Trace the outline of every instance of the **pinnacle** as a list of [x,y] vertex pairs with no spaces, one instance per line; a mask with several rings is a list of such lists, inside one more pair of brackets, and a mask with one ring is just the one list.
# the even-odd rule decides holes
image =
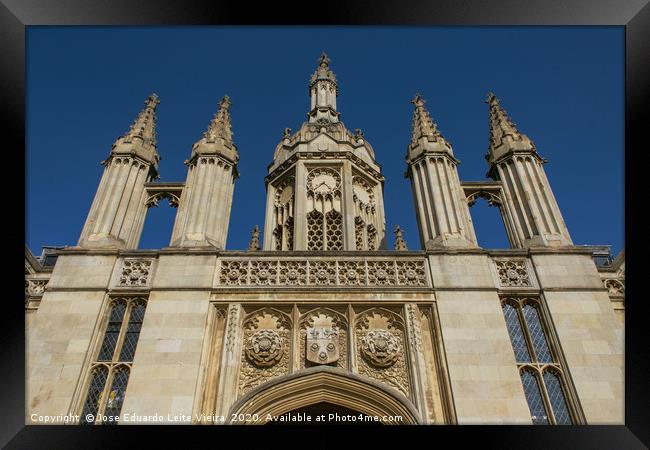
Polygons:
[[204,132],[203,139],[208,142],[214,142],[217,138],[221,138],[229,144],[232,144],[232,129],[230,113],[229,109],[232,104],[230,97],[226,95],[219,101],[219,109],[208,126],[208,129]]
[[426,103],[424,99],[421,97],[420,93],[416,93],[411,103],[417,106],[422,106]]
[[412,122],[412,133],[411,146],[417,146],[419,138],[426,137],[435,142],[441,141],[449,145],[437,128],[436,124],[431,118],[429,113],[425,107],[425,101],[419,93],[416,93],[415,96],[411,102],[415,105]]
[[319,65],[322,67],[329,67],[329,64],[330,60],[325,52],[323,52],[320,57],[319,60]]
[[145,106],[140,112],[132,124],[128,132],[117,140],[127,143],[132,143],[134,138],[138,138],[142,140],[144,144],[148,144],[155,147],[156,143],[156,122],[155,111],[157,106],[160,102],[159,98],[154,92],[144,102]]
[[490,151],[494,151],[494,149],[506,143],[506,136],[510,137],[512,141],[517,141],[523,144],[530,149],[535,149],[534,145],[530,139],[516,128],[516,124],[511,120],[508,114],[500,104],[499,99],[491,92],[489,92],[486,101],[489,105],[490,139]]
[[312,75],[310,81],[310,86],[312,86],[316,81],[321,80],[328,80],[336,84],[336,77],[329,65],[331,60],[324,51],[319,58],[319,64],[315,71]]

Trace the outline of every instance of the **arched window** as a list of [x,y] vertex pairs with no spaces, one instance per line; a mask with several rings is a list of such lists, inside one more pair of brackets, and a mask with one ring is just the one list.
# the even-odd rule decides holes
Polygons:
[[543,375],[544,383],[551,407],[554,414],[555,422],[558,424],[572,424],[571,416],[567,404],[566,398],[563,387],[562,387],[561,374],[552,368],[548,368],[544,370]]
[[577,407],[571,404],[567,395],[568,389],[559,358],[558,350],[552,345],[548,326],[545,321],[541,308],[540,300],[531,298],[504,298],[501,303],[507,328],[519,370],[524,391],[530,411],[533,424],[574,424],[577,416]]
[[146,306],[146,299],[139,297],[132,298],[118,298],[111,301],[104,330],[104,336],[96,358],[91,365],[88,384],[85,390],[85,398],[80,419],[80,424],[115,424],[119,422],[119,417],[129,378],[131,366],[136,350],[140,332],[144,318]]
[[539,380],[535,371],[529,368],[523,368],[520,373],[525,395],[528,403],[531,414],[531,418],[534,425],[545,425],[549,423],[548,416],[541,392]]

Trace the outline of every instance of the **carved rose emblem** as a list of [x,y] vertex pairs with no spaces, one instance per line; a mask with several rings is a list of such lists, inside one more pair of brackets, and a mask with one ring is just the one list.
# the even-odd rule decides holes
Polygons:
[[361,339],[361,352],[363,356],[368,362],[377,367],[384,368],[393,365],[396,361],[399,355],[400,350],[398,341],[391,331],[379,329],[366,332]]
[[270,367],[278,363],[282,357],[283,353],[282,344],[282,337],[276,332],[272,330],[264,329],[258,331],[249,338],[246,343],[245,350],[246,355],[250,362],[257,367],[264,368]]

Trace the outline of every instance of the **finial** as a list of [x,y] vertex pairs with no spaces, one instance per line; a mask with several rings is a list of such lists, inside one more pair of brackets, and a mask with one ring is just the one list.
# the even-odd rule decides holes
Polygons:
[[535,150],[535,145],[526,135],[521,133],[506,111],[501,105],[499,99],[490,91],[485,102],[489,104],[489,117],[490,129],[489,140],[488,161],[491,152],[505,144],[508,147],[512,148],[513,144],[519,149]]
[[259,239],[259,229],[258,225],[254,225],[256,226],[253,228],[247,251],[256,251],[260,250]]
[[425,104],[425,100],[421,97],[420,93],[416,93],[411,103],[415,104],[417,106],[422,106]]
[[485,101],[486,103],[491,104],[495,102],[498,103],[499,101],[498,99],[493,92],[489,92]]
[[394,250],[399,251],[404,251],[408,250],[407,245],[403,237],[403,232],[399,226],[400,225],[396,225],[394,229],[395,239]]
[[156,123],[155,112],[157,105],[161,102],[155,93],[148,96],[144,103],[145,105],[131,125],[129,129],[126,133],[116,140],[114,146],[120,143],[132,143],[134,138],[140,139],[144,144],[153,146],[155,150],[156,140]]
[[226,109],[230,109],[229,108],[231,105],[232,104],[229,96],[227,95],[225,95],[221,100],[219,104],[220,108]]
[[445,139],[439,131],[436,124],[431,118],[429,113],[425,107],[424,108],[425,101],[419,93],[416,94],[412,102],[415,106],[413,113],[412,124],[411,148],[417,147],[419,138],[426,137],[429,142],[440,142],[447,147],[450,148],[450,144]]
[[290,136],[292,129],[287,127],[286,129],[285,127],[282,138],[285,139],[291,138],[290,137]]
[[329,64],[330,60],[325,52],[323,52],[320,57],[319,60],[319,65],[322,67],[329,67]]
[[232,130],[230,113],[229,109],[232,104],[230,97],[226,95],[219,101],[219,108],[203,135],[203,139],[209,142],[214,142],[218,138],[222,138],[227,144],[232,144]]

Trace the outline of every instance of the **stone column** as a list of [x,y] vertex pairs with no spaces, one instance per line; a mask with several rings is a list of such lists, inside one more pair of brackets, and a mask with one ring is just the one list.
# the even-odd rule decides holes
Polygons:
[[306,170],[304,164],[304,162],[299,160],[296,164],[295,185],[295,205],[294,228],[294,250],[307,250],[307,236],[306,205],[307,196],[306,185]]
[[216,404],[216,415],[227,416],[230,408],[237,398],[239,368],[242,349],[242,342],[243,335],[242,331],[243,311],[241,304],[230,304],[228,308],[226,322],[225,336],[220,366],[221,367],[217,393],[219,393]]
[[413,303],[408,303],[404,305],[404,312],[406,319],[406,328],[408,339],[409,366],[412,380],[415,402],[420,412],[421,417],[426,421],[430,416],[426,399],[427,385],[428,381],[426,364],[423,353],[420,320],[420,314],[418,306]]

